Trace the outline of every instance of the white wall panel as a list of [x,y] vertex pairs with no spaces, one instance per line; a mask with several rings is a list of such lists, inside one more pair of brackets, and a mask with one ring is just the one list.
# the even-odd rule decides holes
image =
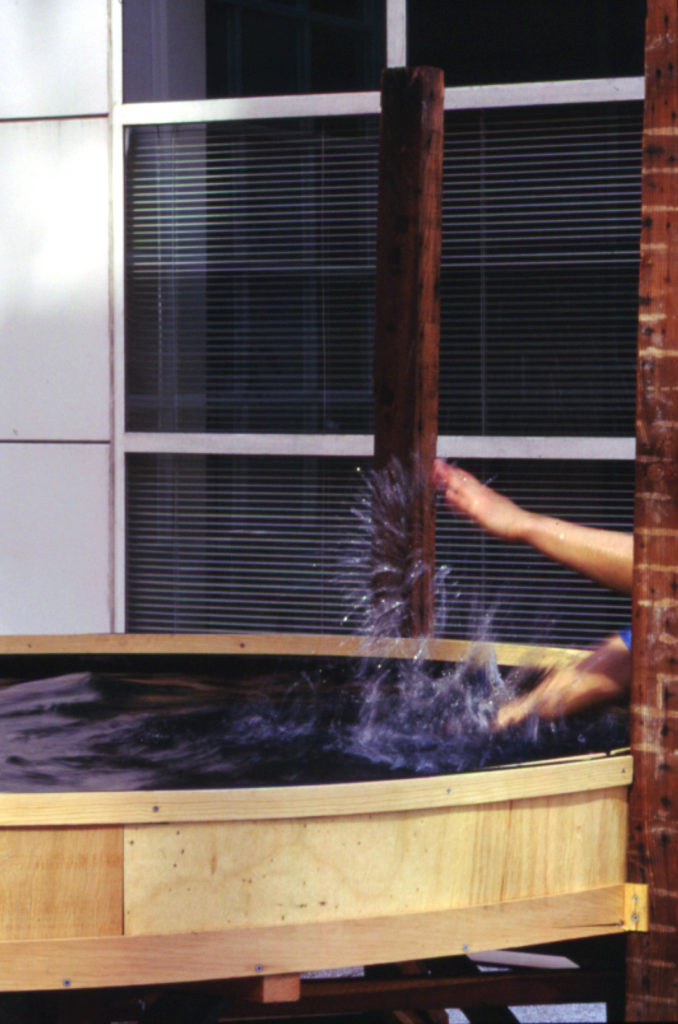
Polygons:
[[108,262],[109,244],[108,136],[106,119],[0,123],[0,377],[0,440],[107,440],[110,434],[110,367]]
[[107,0],[1,0],[0,5],[0,118],[46,117],[104,113],[108,110],[108,27]]
[[94,632],[110,630],[109,591],[109,504],[108,500],[109,446],[74,444],[0,444],[0,633],[27,633]]

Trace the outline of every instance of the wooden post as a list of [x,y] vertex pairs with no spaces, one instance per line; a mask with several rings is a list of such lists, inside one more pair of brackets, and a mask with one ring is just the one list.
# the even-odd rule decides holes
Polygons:
[[634,598],[633,603],[633,680],[631,696],[631,734],[635,779],[631,797],[630,880],[649,883],[649,932],[629,935],[627,961],[627,1020],[678,1020],[678,450],[678,6],[675,0],[648,0],[645,49],[646,87],[643,151],[641,258],[640,262]]
[[419,554],[425,569],[411,585],[405,584],[410,614],[402,629],[403,635],[426,635],[433,632],[433,584],[435,549],[434,494],[429,482],[437,441],[438,389],[438,359],[440,324],[440,258],[444,84],[443,71],[427,67],[386,69],[383,73],[380,144],[374,380],[375,418],[375,469],[385,469],[396,458],[406,474],[411,474],[413,498],[405,526],[406,548]]

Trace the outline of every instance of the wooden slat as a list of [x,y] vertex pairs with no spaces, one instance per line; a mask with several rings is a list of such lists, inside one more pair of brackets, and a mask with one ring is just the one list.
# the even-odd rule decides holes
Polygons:
[[118,655],[135,654],[147,655],[218,654],[229,655],[314,656],[338,658],[389,657],[408,659],[416,658],[455,663],[472,654],[490,646],[499,664],[509,666],[538,666],[556,664],[580,655],[581,651],[577,649],[506,644],[480,645],[468,641],[427,638],[388,638],[372,639],[364,636],[315,634],[114,634],[64,634],[10,635],[0,636],[0,655]]
[[97,987],[110,985],[113,978],[118,986],[181,982],[287,973],[461,954],[491,948],[533,944],[623,932],[625,887],[617,885],[589,891],[495,905],[373,919],[367,918],[307,925],[282,925],[258,929],[235,929],[208,933],[9,942],[0,943],[0,991]]
[[86,793],[0,793],[0,826],[186,822],[269,819],[364,814],[422,808],[465,806],[526,798],[628,786],[632,780],[633,762],[629,755],[576,758],[572,760],[449,776],[327,785],[229,790],[108,792]]

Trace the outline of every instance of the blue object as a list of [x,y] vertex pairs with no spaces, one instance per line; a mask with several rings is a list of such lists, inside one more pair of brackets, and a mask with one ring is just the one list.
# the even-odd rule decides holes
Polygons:
[[632,641],[632,632],[631,628],[627,628],[619,631],[620,636],[629,650],[631,649]]

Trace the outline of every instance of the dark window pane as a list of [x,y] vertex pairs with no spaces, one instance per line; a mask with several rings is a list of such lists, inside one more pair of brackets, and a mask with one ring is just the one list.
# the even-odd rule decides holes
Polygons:
[[642,109],[641,103],[564,108],[448,113],[446,121],[441,292],[442,312],[440,433],[459,433],[633,436],[634,426],[638,248],[640,228],[640,145]]
[[356,590],[355,568],[346,557],[356,528],[352,508],[359,490],[361,477],[354,460],[345,459],[133,455],[128,458],[128,628],[133,631],[261,631],[346,632],[343,621]]
[[244,9],[240,13],[241,51],[241,77],[234,95],[266,95],[278,93],[287,94],[305,90],[307,86],[300,59],[301,41],[297,19]]
[[134,430],[312,431],[363,432],[371,429],[371,374],[374,296],[374,236],[376,193],[376,121],[333,118],[325,122],[135,128],[129,138],[127,204],[127,423]]
[[[130,135],[127,196],[127,372],[129,429],[317,432],[362,432],[370,430],[377,146],[375,118],[133,129]],[[446,133],[442,287],[440,430],[441,434],[634,435],[637,266],[639,227],[640,104],[600,106],[448,115]]]
[[311,91],[316,92],[349,91],[358,91],[367,87],[378,88],[378,81],[374,67],[370,67],[370,46],[371,40],[366,34],[337,27],[319,24],[311,26]]
[[207,49],[207,93],[210,97],[318,92],[355,91],[378,88],[381,70],[385,62],[384,0],[365,0],[359,3],[336,2],[314,5],[309,12],[291,5],[274,13],[270,3],[259,4],[256,0],[208,0],[206,7]]
[[644,0],[476,0],[472,3],[456,3],[449,0],[408,0],[408,58],[411,65],[428,64],[443,68],[447,86],[643,75]]
[[365,6],[370,7],[370,2],[366,5],[364,0],[310,0],[310,8],[313,13],[318,13],[332,15],[340,17],[359,18],[363,15]]

